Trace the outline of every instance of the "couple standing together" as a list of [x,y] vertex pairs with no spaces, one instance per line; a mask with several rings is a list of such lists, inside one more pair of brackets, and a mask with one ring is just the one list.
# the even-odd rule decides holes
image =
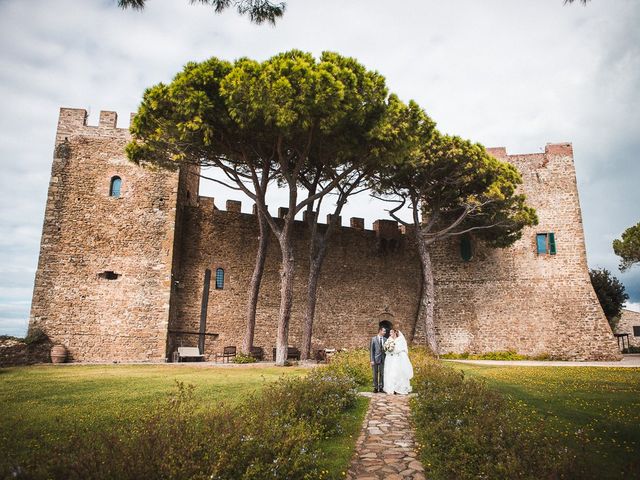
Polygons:
[[389,337],[385,339],[386,327],[380,327],[377,335],[372,338],[370,345],[370,361],[373,372],[373,383],[374,393],[401,394],[407,394],[411,392],[410,380],[413,376],[413,368],[408,356],[408,346],[404,335],[397,330],[391,329]]

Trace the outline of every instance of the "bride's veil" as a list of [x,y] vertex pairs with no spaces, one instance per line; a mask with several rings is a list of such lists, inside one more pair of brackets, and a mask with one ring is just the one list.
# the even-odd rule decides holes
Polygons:
[[398,349],[399,350],[403,350],[408,351],[408,345],[406,340],[402,332],[398,331],[397,332],[396,344]]
[[397,331],[396,346],[397,349],[402,352],[403,350],[406,354],[400,356],[400,363],[399,368],[405,378],[410,379],[413,377],[413,368],[410,360],[408,356],[408,345],[406,340],[403,334],[399,331]]

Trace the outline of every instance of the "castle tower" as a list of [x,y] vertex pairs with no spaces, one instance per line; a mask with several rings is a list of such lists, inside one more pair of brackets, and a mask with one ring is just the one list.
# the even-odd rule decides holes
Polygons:
[[[471,236],[462,247],[460,238],[437,245],[432,256],[436,291],[436,325],[441,352],[469,352],[478,353],[503,350],[513,350],[530,355],[546,355],[577,360],[598,359],[620,359],[619,353],[610,328],[597,299],[589,278],[583,226],[571,143],[547,144],[544,153],[508,155],[504,148],[487,149],[498,159],[509,162],[520,171],[523,181],[520,191],[526,195],[527,204],[535,208],[539,218],[539,226],[525,228],[521,239],[507,249],[488,248]],[[424,330],[417,324],[416,339],[418,343],[424,340]]]
[[53,341],[67,346],[72,361],[163,361],[166,355],[167,329],[170,311],[179,179],[181,173],[149,170],[128,162],[123,149],[130,139],[128,129],[116,127],[116,112],[100,112],[99,126],[88,126],[86,110],[62,108],[60,112],[38,264],[31,307],[30,328],[40,326]]

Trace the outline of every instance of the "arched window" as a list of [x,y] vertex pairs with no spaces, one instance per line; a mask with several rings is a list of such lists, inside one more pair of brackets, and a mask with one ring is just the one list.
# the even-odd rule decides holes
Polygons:
[[215,288],[218,289],[223,289],[224,287],[224,269],[222,268],[217,268],[216,271],[215,284]]
[[118,198],[120,195],[121,186],[122,182],[121,178],[119,176],[115,176],[111,178],[110,189],[110,196]]
[[468,262],[472,259],[473,253],[472,248],[471,237],[468,235],[463,235],[460,239],[460,253],[463,261]]

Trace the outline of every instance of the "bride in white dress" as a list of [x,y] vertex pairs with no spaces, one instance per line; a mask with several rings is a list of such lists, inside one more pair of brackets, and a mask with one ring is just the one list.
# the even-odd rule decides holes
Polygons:
[[408,355],[408,346],[405,338],[403,334],[397,330],[392,329],[389,337],[383,346],[386,354],[384,364],[384,392],[388,394],[407,394],[413,391],[409,381],[413,376],[413,368]]

